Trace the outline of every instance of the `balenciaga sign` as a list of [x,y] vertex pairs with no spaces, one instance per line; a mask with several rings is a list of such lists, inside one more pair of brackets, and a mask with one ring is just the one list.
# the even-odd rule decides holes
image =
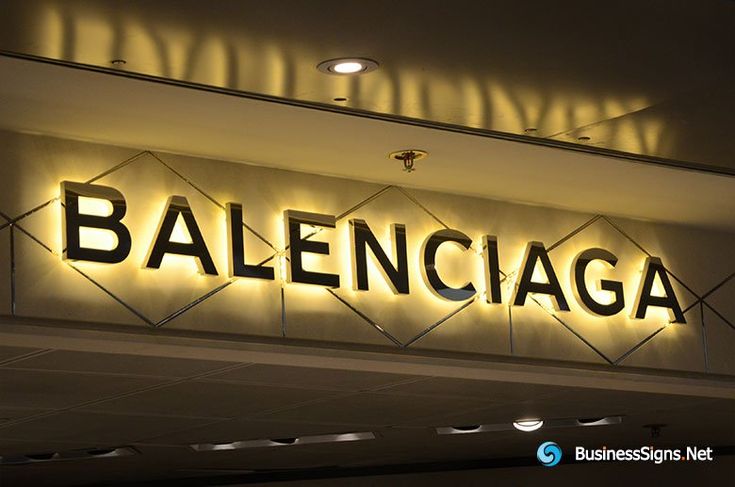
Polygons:
[[[501,282],[507,277],[500,271],[499,250],[503,236],[491,234],[470,236],[458,229],[445,228],[411,238],[421,238],[423,242],[418,261],[408,261],[406,222],[395,222],[390,225],[391,249],[381,244],[370,221],[354,218],[349,220],[349,241],[352,273],[349,277],[353,290],[369,292],[370,288],[368,262],[371,254],[387,284],[396,296],[410,294],[415,285],[424,285],[439,299],[447,301],[466,301],[481,294],[488,305],[510,304],[514,306],[524,306],[530,294],[548,296],[557,311],[570,311],[569,300],[573,295],[582,308],[593,315],[605,317],[621,313],[625,308],[626,287],[637,289],[631,319],[644,319],[649,308],[662,308],[668,311],[671,323],[687,323],[661,258],[648,255],[642,262],[639,282],[623,282],[594,276],[598,290],[591,292],[586,281],[591,262],[599,261],[612,270],[625,255],[618,256],[600,246],[583,249],[574,258],[569,269],[555,269],[542,242],[530,240],[521,261],[507,264],[519,270],[514,289],[503,296]],[[61,183],[63,259],[115,265],[129,259],[134,236],[126,225],[127,200],[120,190],[105,185],[65,181]],[[243,237],[243,204],[231,202],[225,205],[227,219],[228,271],[218,269],[198,219],[185,196],[173,195],[168,198],[145,260],[140,263],[143,268],[158,269],[165,265],[164,258],[167,254],[186,256],[196,261],[202,274],[212,276],[226,274],[232,278],[275,280],[277,274],[270,265],[249,263]],[[330,244],[320,239],[322,232],[336,228],[336,216],[306,211],[302,209],[285,209],[283,216],[287,266],[285,280],[290,283],[302,283],[334,289],[343,286],[346,276],[307,268],[304,257],[308,255],[330,259]],[[473,236],[481,245],[484,280],[481,284],[470,280],[460,286],[447,284],[436,258],[441,246],[453,245],[464,251],[472,250]],[[80,236],[83,229],[105,232],[114,235],[116,243],[108,248],[97,248],[84,244]],[[111,210],[105,214],[86,213],[79,203],[82,199],[103,200]],[[175,225],[182,220],[190,241],[182,242],[172,238]],[[409,282],[409,266],[419,266],[423,283]],[[563,289],[557,272],[569,272],[571,289]],[[601,290],[610,298],[603,302],[595,297]],[[534,275],[538,268],[543,269],[544,280]]]
[[735,374],[732,349],[735,345],[735,276],[731,232],[505,201],[223,161],[0,131],[0,156],[4,161],[0,190],[0,318],[38,321],[42,325],[207,338],[223,341],[355,349],[363,351],[534,360],[574,364]]

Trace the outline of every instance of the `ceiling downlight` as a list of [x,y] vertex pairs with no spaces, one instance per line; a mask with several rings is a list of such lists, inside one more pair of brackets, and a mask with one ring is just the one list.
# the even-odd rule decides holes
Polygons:
[[539,420],[541,419],[530,419],[518,420],[512,423],[506,423],[475,425],[465,425],[435,428],[436,433],[440,435],[481,433],[511,431],[515,430],[526,432],[531,432],[540,429],[541,427],[548,428],[591,427],[615,425],[623,422],[623,416],[607,416],[603,417],[583,418],[578,419],[574,418],[562,418]]
[[97,448],[73,450],[58,452],[50,452],[5,456],[0,456],[0,465],[21,465],[37,463],[91,459],[95,459],[121,457],[140,454],[138,450],[132,447],[124,446],[126,447],[107,448],[103,449]]
[[514,422],[513,423],[513,427],[520,431],[526,432],[530,432],[535,431],[539,429],[543,426],[544,422],[543,420],[519,420]]
[[192,450],[201,452],[208,451],[235,450],[249,448],[278,447],[284,447],[307,444],[330,443],[346,442],[366,440],[371,440],[376,438],[374,433],[370,432],[357,432],[351,433],[320,435],[316,435],[288,438],[248,440],[235,441],[226,443],[193,444],[189,446]]
[[338,75],[354,75],[363,74],[377,69],[379,65],[376,61],[366,58],[353,57],[351,58],[337,58],[324,61],[317,65],[317,69],[325,74]]

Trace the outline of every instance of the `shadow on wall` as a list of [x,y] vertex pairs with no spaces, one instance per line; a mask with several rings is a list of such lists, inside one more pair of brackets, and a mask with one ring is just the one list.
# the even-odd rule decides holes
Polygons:
[[[663,155],[664,118],[655,112],[643,117],[623,117],[663,101],[646,92],[651,79],[643,80],[642,87],[621,92],[618,85],[607,90],[604,71],[615,71],[624,53],[612,52],[614,61],[601,62],[587,46],[567,46],[569,38],[549,38],[546,45],[535,44],[551,26],[543,24],[541,32],[524,32],[525,39],[509,25],[498,25],[503,19],[517,22],[521,18],[532,26],[551,13],[518,7],[484,7],[475,3],[446,12],[446,22],[435,26],[445,8],[440,4],[424,8],[423,29],[411,30],[396,23],[410,15],[405,6],[375,5],[368,10],[347,11],[336,2],[321,2],[319,10],[296,4],[283,7],[300,20],[282,19],[278,11],[253,4],[224,4],[204,12],[185,1],[173,5],[129,2],[116,6],[49,1],[30,7],[10,6],[10,18],[33,27],[17,33],[23,45],[37,46],[37,55],[108,67],[114,59],[127,60],[116,69],[224,88],[329,104],[335,96],[346,97],[351,108],[543,138],[550,138],[652,155]],[[345,55],[350,48],[364,55],[379,53],[386,57],[381,70],[364,77],[325,77],[314,68],[325,57]],[[385,36],[366,32],[364,25],[353,35],[332,26],[323,11],[335,12],[346,24],[367,25]],[[493,20],[486,32],[468,32],[464,23],[471,17]],[[572,30],[572,37],[585,35],[586,29],[572,16],[556,28]],[[449,39],[462,36],[462,43],[442,42],[437,30]],[[192,28],[191,19],[201,17],[202,23]],[[503,46],[497,49],[483,48],[485,44]],[[614,123],[598,124],[615,118]]]

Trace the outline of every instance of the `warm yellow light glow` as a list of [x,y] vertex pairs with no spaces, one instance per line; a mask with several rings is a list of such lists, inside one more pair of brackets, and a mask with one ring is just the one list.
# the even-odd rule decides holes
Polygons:
[[80,247],[103,250],[111,250],[117,247],[118,240],[116,234],[111,231],[84,227],[80,227],[79,230]]
[[659,274],[655,274],[651,289],[651,295],[658,297],[665,297],[666,295],[661,279]]
[[[82,227],[79,230],[80,245],[83,247],[104,250],[113,250],[117,245],[118,239],[114,232],[106,230]],[[107,200],[80,196],[78,200],[80,214],[100,216],[108,216],[113,212],[112,204]]]
[[446,243],[438,247],[436,255],[436,267],[443,281],[448,285],[455,288],[459,288],[463,286],[468,282],[472,282],[476,289],[480,289],[480,285],[483,281],[482,276],[477,270],[482,270],[482,258],[470,250],[466,250],[458,245],[453,243]]
[[[349,224],[345,222],[339,225],[339,238],[340,248],[337,252],[340,262],[340,271],[345,281],[343,287],[350,289],[360,294],[364,291],[357,291],[356,277],[353,268],[353,258],[351,244]],[[369,249],[366,251],[367,259],[368,280],[371,293],[376,292],[376,297],[381,300],[390,299],[394,296],[389,284],[388,279],[373,253]],[[395,264],[395,260],[392,254],[391,239],[391,234],[389,229],[385,224],[379,227],[371,228],[381,246],[386,252],[391,261]]]
[[280,277],[282,283],[287,282],[287,267],[288,263],[286,259],[285,251],[280,253],[277,257],[278,274]]
[[[644,320],[655,323],[669,324],[673,318],[673,315],[670,315],[669,310],[661,307],[649,306],[646,310],[646,314]],[[655,274],[651,288],[651,295],[658,297],[665,297],[666,293],[659,274]],[[642,271],[638,274],[642,276]]]
[[349,74],[356,73],[362,71],[364,67],[361,63],[357,62],[341,62],[333,66],[333,71],[342,74]]
[[[555,304],[550,295],[535,293],[530,293],[529,296],[533,298],[545,311],[551,315],[556,315],[556,309]],[[549,279],[540,261],[537,261],[532,274],[532,282],[541,283],[550,283]],[[530,304],[529,300],[526,304]]]
[[175,225],[171,234],[170,241],[174,242],[181,243],[189,244],[193,242],[190,234],[187,228],[182,215],[179,214],[176,221]]
[[43,8],[39,8],[36,12],[37,20],[36,18],[37,25],[43,26],[35,32],[38,40],[38,44],[43,50],[41,55],[52,58],[62,58],[64,54],[63,50],[65,45],[65,20],[57,6],[46,4]]
[[[307,251],[302,254],[302,266],[308,271],[339,274],[341,287],[332,291],[388,330],[401,330],[409,338],[419,330],[409,330],[413,320],[429,323],[455,309],[457,304],[435,296],[421,277],[422,244],[428,235],[441,228],[430,218],[418,218],[398,205],[402,200],[388,204],[373,203],[366,209],[361,208],[337,222],[337,229],[306,225],[300,227],[301,238],[329,244],[329,256]],[[636,286],[641,280],[640,261],[624,248],[598,235],[568,244],[550,254],[560,286],[572,309],[570,314],[558,313],[550,296],[542,293],[532,293],[525,302],[527,308],[539,306],[550,315],[569,318],[574,326],[585,329],[585,335],[606,338],[613,326],[622,325],[641,328],[641,320],[630,319]],[[370,292],[353,291],[352,249],[349,233],[349,218],[365,219],[393,263],[391,223],[406,222],[408,238],[407,247],[410,295],[394,294],[383,271],[371,251],[366,251]],[[576,254],[600,241],[621,259],[614,268],[602,261],[591,261],[585,276],[587,290],[598,303],[611,304],[615,293],[599,289],[601,278],[624,283],[626,311],[611,317],[599,318],[584,312],[573,296],[575,282],[571,268]],[[481,241],[482,229],[474,229],[467,234],[475,240],[469,251],[448,242],[440,246],[436,255],[436,266],[441,279],[450,287],[460,288],[468,282],[473,284],[481,301],[486,301],[483,254]],[[113,279],[123,267],[141,269],[147,260],[144,254],[155,237],[154,218],[161,218],[160,202],[167,196],[148,198],[145,206],[137,204],[135,191],[125,191],[128,198],[128,213],[123,221],[133,236],[133,247],[127,262],[120,266],[102,266],[92,263],[78,263],[95,267],[96,276]],[[160,270],[127,275],[131,287],[172,289],[196,275],[200,275],[196,257],[167,254]],[[197,198],[188,197],[220,276],[226,275],[228,243],[226,219],[223,212],[197,202]],[[511,268],[522,262],[522,239],[516,239],[499,247],[501,269],[511,272],[503,280],[502,303],[510,306],[519,271]],[[106,230],[80,228],[80,238],[82,247],[110,250],[118,244],[115,234]],[[334,303],[321,286],[305,285],[289,286],[289,293],[317,307],[323,306],[318,300],[326,296],[330,305]],[[109,200],[79,197],[80,213],[103,216],[111,215],[113,209]],[[262,232],[277,248],[283,249],[285,234],[281,211],[272,220],[272,232]],[[265,265],[275,267],[277,285],[286,282],[289,251],[284,250]],[[660,326],[669,322],[666,309],[653,306],[646,310],[645,325]],[[170,237],[171,242],[192,243],[184,218],[179,214]],[[255,263],[273,254],[269,248],[263,257],[257,249],[251,250],[252,236],[245,230],[245,254],[249,263]],[[541,262],[537,261],[530,279],[537,283],[548,283],[549,279]],[[652,289],[653,296],[663,296],[665,291],[657,274]],[[267,288],[267,281],[242,279],[254,288]],[[194,287],[211,288],[209,276],[194,283]],[[325,306],[328,313],[341,311],[339,306]],[[334,212],[325,204],[316,210],[326,213]],[[290,206],[311,209],[319,203]],[[482,311],[496,309],[503,312],[503,308],[487,306]],[[448,333],[458,333],[462,330],[446,328]]]
[[610,266],[604,262],[599,260],[593,260],[588,264],[587,271],[585,274],[585,285],[591,297],[597,302],[604,305],[611,304],[615,298],[615,294],[610,291],[601,290],[601,279],[608,278],[606,274],[610,272]]
[[544,268],[540,261],[537,261],[534,268],[532,275],[532,282],[541,283],[548,283],[550,282]]
[[224,40],[215,35],[211,35],[200,40],[198,44],[196,52],[200,56],[193,58],[197,61],[191,74],[193,78],[200,82],[217,86],[227,86],[229,79],[229,66],[232,61],[228,57],[228,47]]
[[105,199],[92,198],[80,196],[78,197],[79,212],[86,215],[109,216],[112,212],[112,203]]
[[531,432],[539,429],[543,426],[544,422],[541,420],[520,420],[513,422],[513,425],[517,430],[525,432]]

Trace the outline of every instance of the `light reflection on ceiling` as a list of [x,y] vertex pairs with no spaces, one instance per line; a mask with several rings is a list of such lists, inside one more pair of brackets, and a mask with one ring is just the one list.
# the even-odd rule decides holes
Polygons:
[[[733,123],[733,67],[728,50],[734,43],[735,3],[710,0],[680,5],[655,0],[593,9],[588,2],[572,1],[564,4],[516,2],[453,2],[423,1],[349,3],[327,0],[316,2],[281,2],[279,9],[255,1],[221,1],[215,6],[195,1],[66,2],[49,0],[5,1],[0,33],[0,50],[240,91],[521,136],[533,140],[553,140],[646,156],[666,158],[733,172],[731,139],[724,131]],[[380,69],[361,76],[328,76],[316,71],[316,65],[328,58],[360,55],[380,61]],[[124,64],[111,65],[114,59],[126,60]]]

